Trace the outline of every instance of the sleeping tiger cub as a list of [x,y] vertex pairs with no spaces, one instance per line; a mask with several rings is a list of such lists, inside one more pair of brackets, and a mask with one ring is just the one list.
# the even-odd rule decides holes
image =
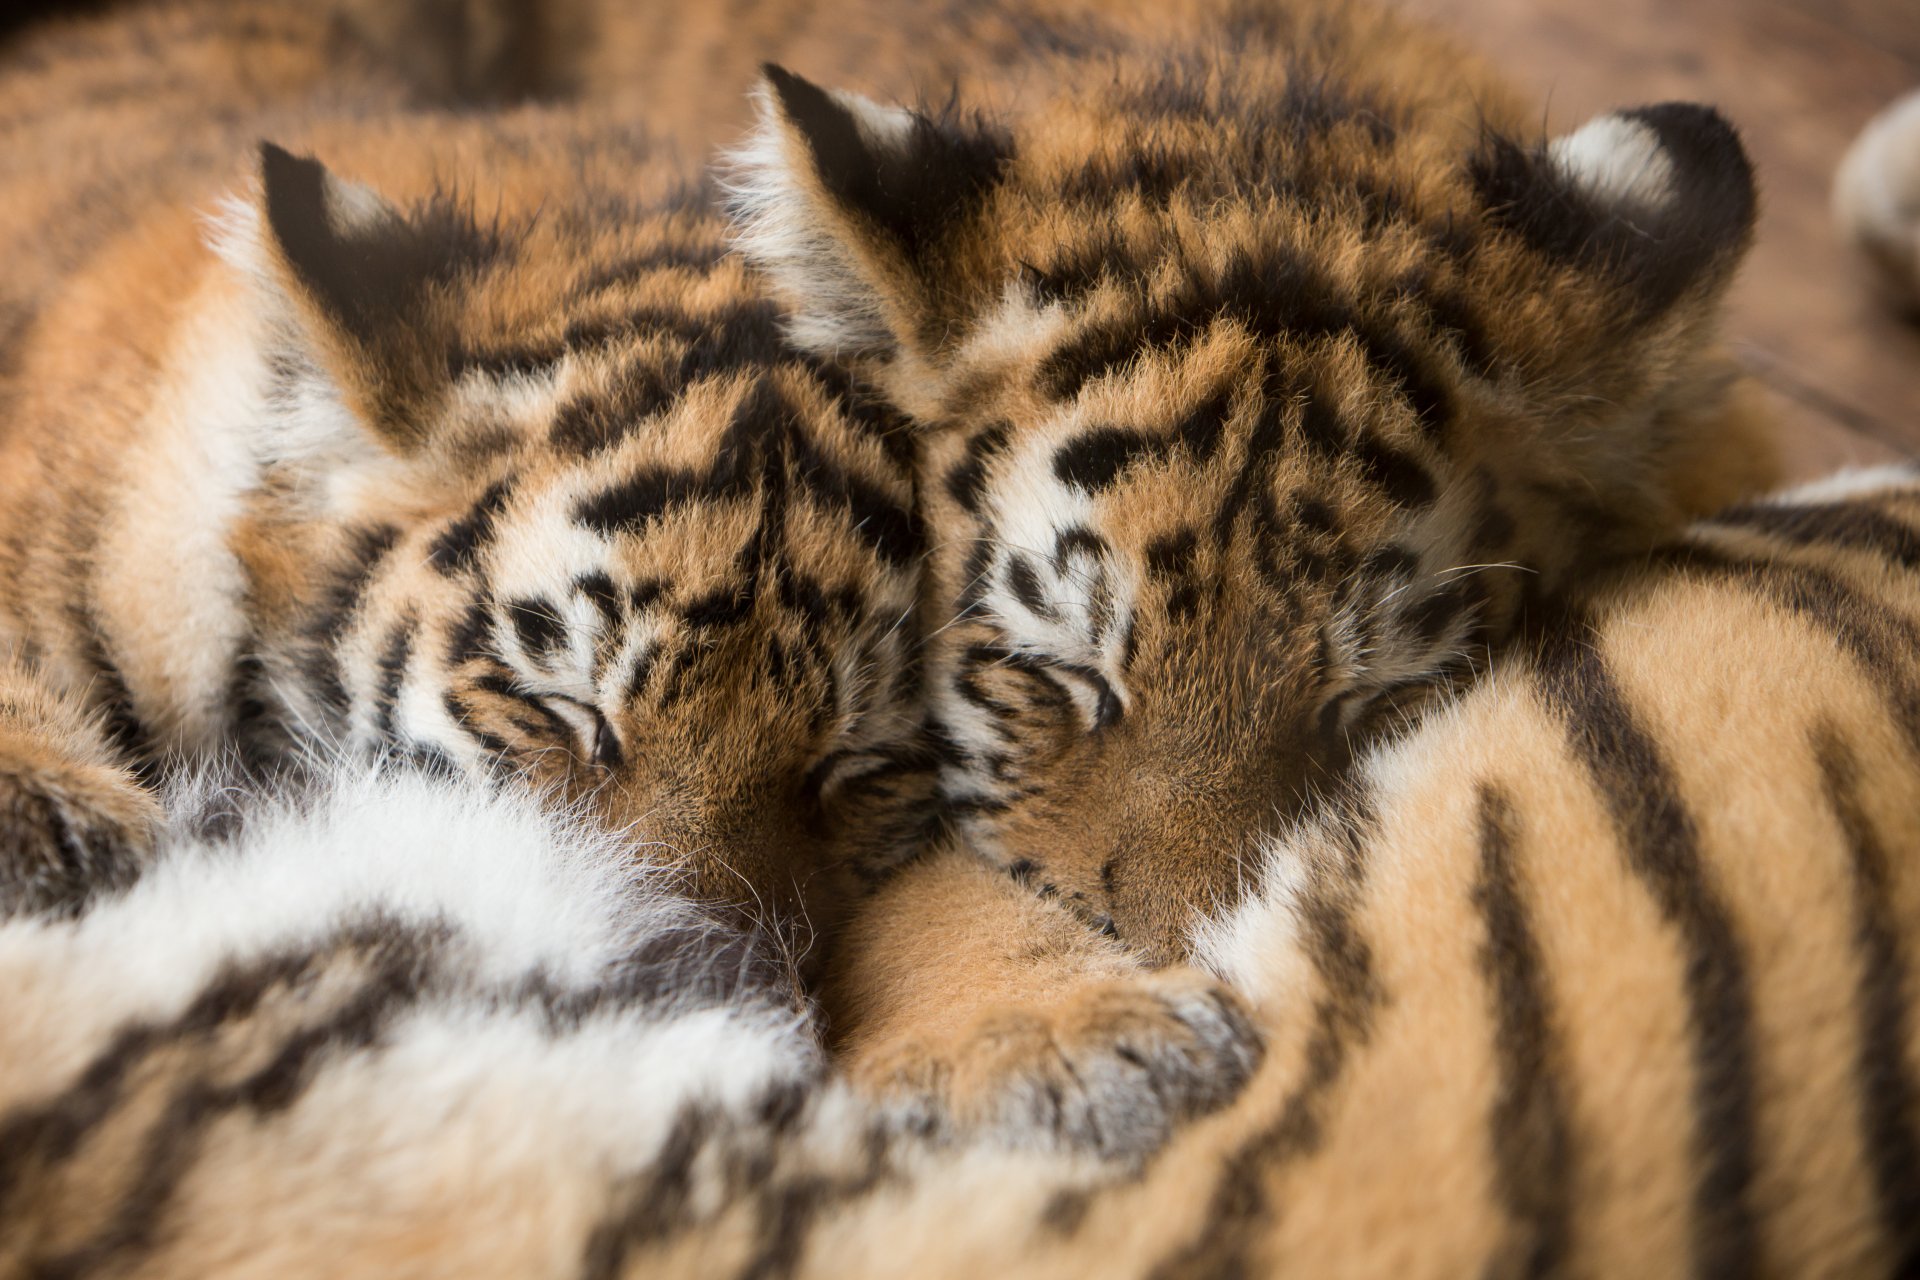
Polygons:
[[1458,1275],[1901,1275],[1920,1267],[1920,861],[1920,469],[1904,468],[1734,508],[1572,598],[1471,687],[1360,754],[1345,780],[1266,833],[1253,852],[1257,888],[1200,932],[1202,956],[1255,998],[1270,1050],[1246,1093],[1138,1166],[955,1144],[825,1076],[779,980],[741,939],[640,879],[622,842],[465,783],[353,779],[291,816],[240,814],[237,835],[180,842],[130,892],[71,919],[0,923],[0,1259],[0,1275],[550,1277]]
[[726,249],[723,221],[635,123],[576,109],[441,110],[336,14],[301,5],[183,3],[135,7],[31,33],[8,47],[0,77],[7,141],[0,167],[0,221],[21,264],[0,287],[5,349],[0,397],[0,672],[0,909],[71,910],[86,894],[133,877],[161,819],[147,785],[176,761],[227,749],[268,765],[304,751],[393,752],[476,776],[513,775],[599,809],[646,860],[679,869],[694,896],[795,928],[839,872],[905,850],[898,804],[923,778],[912,621],[921,549],[905,436],[834,371],[781,345],[775,308]]
[[[1714,341],[1721,298],[1753,232],[1754,177],[1734,129],[1708,108],[1673,103],[1610,114],[1552,141],[1533,137],[1535,114],[1433,37],[1351,3],[1202,3],[1026,10],[1022,49],[973,63],[953,103],[937,111],[888,108],[770,66],[760,90],[762,120],[730,175],[740,244],[785,302],[793,341],[846,364],[925,434],[918,489],[931,537],[928,688],[957,848],[916,868],[860,916],[829,1002],[841,1047],[860,1078],[951,1113],[1025,1107],[1018,1120],[1106,1150],[1137,1151],[1164,1138],[1139,1070],[1090,1049],[1157,1016],[1142,993],[1201,990],[1187,960],[1197,929],[1258,883],[1256,842],[1435,691],[1471,677],[1522,623],[1526,606],[1760,484],[1769,452]],[[966,861],[981,858],[1040,902],[1003,890]]]

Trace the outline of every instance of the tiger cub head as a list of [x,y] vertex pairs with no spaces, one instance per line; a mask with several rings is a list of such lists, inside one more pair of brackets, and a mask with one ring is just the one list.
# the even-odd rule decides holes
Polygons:
[[1732,128],[1707,107],[1668,104],[1604,116],[1564,137],[1536,142],[1465,112],[1403,100],[1392,80],[1247,54],[1084,75],[1004,126],[961,113],[896,110],[768,68],[760,124],[732,179],[739,242],[787,303],[797,344],[846,359],[928,436],[920,490],[934,547],[932,611],[951,620],[929,644],[929,694],[943,738],[945,790],[974,841],[1022,878],[1153,957],[1180,955],[1193,914],[1232,897],[1258,832],[1280,824],[1363,736],[1471,666],[1513,626],[1520,602],[1595,557],[1643,546],[1677,518],[1667,476],[1710,424],[1728,380],[1711,341],[1717,303],[1750,238],[1756,203],[1749,163]]
[[922,762],[912,613],[922,550],[902,432],[817,362],[782,346],[773,307],[756,292],[697,193],[649,205],[630,155],[569,152],[564,138],[550,150],[502,146],[496,192],[395,201],[273,146],[264,148],[258,199],[230,216],[223,253],[246,277],[246,323],[261,334],[260,477],[237,541],[259,634],[248,692],[261,716],[352,747],[412,755],[472,773],[525,778],[591,807],[632,835],[640,860],[685,871],[700,896],[773,912],[793,908],[824,871],[886,857],[902,844],[893,822]]

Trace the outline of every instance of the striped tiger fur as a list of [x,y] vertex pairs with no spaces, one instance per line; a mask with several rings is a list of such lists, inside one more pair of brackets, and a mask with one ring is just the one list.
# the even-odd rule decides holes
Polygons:
[[160,820],[146,784],[179,760],[236,749],[267,765],[312,747],[415,756],[472,776],[514,775],[599,807],[644,858],[680,868],[697,896],[795,927],[807,895],[901,849],[897,799],[921,792],[913,612],[921,551],[907,442],[895,418],[828,365],[782,345],[776,307],[733,255],[703,189],[634,122],[587,108],[445,106],[471,68],[462,50],[416,76],[403,14],[370,35],[325,6],[175,0],[30,32],[7,47],[0,70],[0,222],[21,264],[0,287],[0,581],[0,908],[71,909],[81,894],[132,876]]
[[1025,966],[1046,911],[1010,906],[985,877],[914,870],[854,927],[891,938],[885,964],[842,964],[827,996],[839,1043],[859,1079],[963,1113],[1025,1103],[1102,1149],[1159,1139],[1111,1042],[1192,987],[1193,931],[1257,882],[1255,846],[1384,727],[1486,664],[1537,601],[1763,482],[1769,449],[1715,340],[1720,300],[1751,238],[1753,173],[1733,127],[1708,108],[1674,103],[1609,114],[1549,141],[1498,81],[1427,33],[1353,3],[1196,1],[1169,5],[1027,5],[1018,49],[999,49],[1008,26],[975,14],[936,44],[963,82],[942,108],[896,109],[769,67],[758,130],[735,154],[730,181],[739,242],[786,305],[793,342],[839,360],[909,417],[925,437],[918,488],[932,543],[927,688],[947,804],[967,851],[1123,947],[1049,943]]
[[[693,946],[682,908],[654,901],[616,841],[555,853],[557,819],[502,795],[399,780],[353,783],[298,824],[268,815],[212,850],[177,849],[130,891],[75,919],[0,925],[0,986],[34,995],[0,1032],[0,1272],[23,1275],[975,1276],[1909,1274],[1920,1261],[1920,1044],[1911,1009],[1920,948],[1920,468],[1904,467],[1735,507],[1563,602],[1561,615],[1500,657],[1484,678],[1364,752],[1343,781],[1261,842],[1258,888],[1201,932],[1201,956],[1255,998],[1269,1053],[1246,1093],[1135,1166],[953,1143],[822,1074],[781,996],[719,931]],[[651,1004],[671,963],[683,1008]]]

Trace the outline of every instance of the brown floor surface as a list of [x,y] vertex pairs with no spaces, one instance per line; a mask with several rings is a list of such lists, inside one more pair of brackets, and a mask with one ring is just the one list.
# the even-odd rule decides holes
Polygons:
[[1833,169],[1862,124],[1893,99],[1920,84],[1920,0],[1399,0],[1405,11],[1445,27],[1488,56],[1518,86],[1547,104],[1548,127],[1558,133],[1608,108],[1679,99],[1713,102],[1739,126],[1759,169],[1764,200],[1758,242],[1732,298],[1728,335],[1734,352],[1766,386],[1782,421],[1789,468],[1798,476],[1920,452],[1920,325],[1900,320],[1877,301],[1862,270],[1834,234],[1826,203]]

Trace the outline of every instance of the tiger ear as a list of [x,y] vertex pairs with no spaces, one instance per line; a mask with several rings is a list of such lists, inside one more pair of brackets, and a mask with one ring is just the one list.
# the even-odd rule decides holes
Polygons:
[[349,405],[382,442],[403,452],[419,444],[434,400],[445,389],[445,335],[435,303],[435,286],[451,277],[467,249],[451,227],[411,218],[371,189],[337,177],[312,157],[298,157],[271,143],[260,144],[258,200],[241,218],[242,234],[229,234],[222,251],[264,284],[282,314],[289,313],[300,340]]
[[1716,296],[1751,242],[1757,209],[1753,168],[1736,131],[1715,109],[1699,104],[1668,103],[1603,115],[1542,147],[1526,148],[1506,138],[1490,138],[1472,164],[1473,178],[1491,215],[1550,258],[1599,272],[1627,293],[1635,320],[1649,319],[1688,299]]
[[769,63],[757,92],[760,126],[734,158],[729,190],[738,243],[748,258],[766,271],[790,307],[790,332],[797,343],[814,351],[886,356],[906,345],[928,351],[940,343],[961,290],[944,270],[963,250],[967,226],[986,201],[1011,153],[1007,139],[983,125],[880,105],[858,95],[825,89]]

